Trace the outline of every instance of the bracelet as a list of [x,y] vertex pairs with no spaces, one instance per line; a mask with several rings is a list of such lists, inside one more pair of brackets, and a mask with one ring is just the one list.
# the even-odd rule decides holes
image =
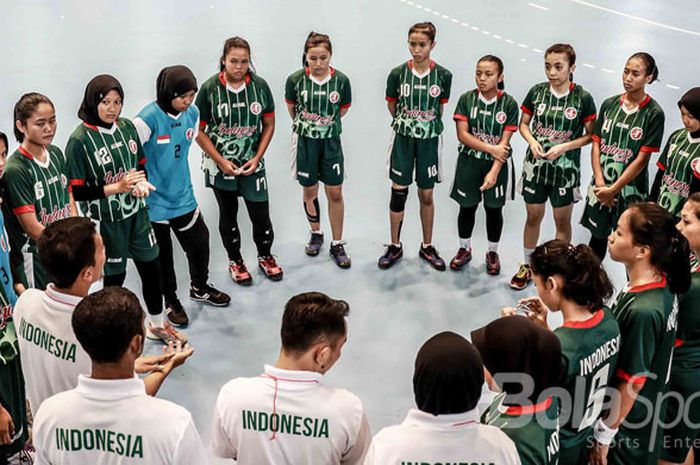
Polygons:
[[602,418],[595,423],[594,428],[594,437],[596,441],[600,444],[605,445],[610,445],[610,444],[618,432],[619,428],[612,429],[606,425]]

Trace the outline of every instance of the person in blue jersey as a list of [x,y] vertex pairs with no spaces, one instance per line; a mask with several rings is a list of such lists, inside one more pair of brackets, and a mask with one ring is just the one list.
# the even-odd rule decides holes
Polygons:
[[217,306],[227,306],[231,297],[208,284],[209,252],[209,232],[198,206],[190,177],[188,153],[199,127],[199,110],[193,103],[197,88],[196,78],[190,69],[184,65],[165,67],[159,74],[156,82],[157,100],[145,106],[133,121],[146,155],[145,167],[149,180],[156,188],[147,199],[149,216],[160,250],[161,282],[169,319],[176,326],[188,324],[188,317],[176,294],[177,284],[174,266],[171,229],[184,251],[188,261],[191,284],[189,298]]

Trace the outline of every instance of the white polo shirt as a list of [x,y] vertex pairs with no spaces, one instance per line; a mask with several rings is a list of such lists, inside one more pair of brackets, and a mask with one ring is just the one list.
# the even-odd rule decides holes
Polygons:
[[402,424],[382,429],[374,438],[364,465],[437,464],[467,464],[520,465],[520,459],[516,447],[510,438],[498,428],[487,425],[480,424],[478,410],[475,409],[465,413],[434,416],[416,409],[410,410]]
[[353,394],[345,390],[324,386],[322,374],[308,371],[289,371],[266,365],[264,374],[254,378],[237,378],[224,385],[219,394],[213,415],[212,448],[216,456],[235,459],[239,465],[361,464],[371,439],[369,425],[361,401]]
[[83,298],[57,292],[53,284],[48,284],[46,291],[28,289],[20,296],[15,306],[14,317],[18,335],[23,373],[25,378],[26,392],[32,409],[35,413],[43,401],[57,393],[72,389],[77,385],[78,375],[91,373],[91,360],[79,343],[72,329],[71,320],[74,308]]
[[124,464],[157,465],[192,465],[207,464],[208,455],[194,424],[191,414],[184,408],[171,402],[146,395],[144,383],[139,378],[112,380],[97,380],[81,375],[76,388],[56,395],[44,401],[34,418],[34,445],[37,451],[37,465],[120,465]]

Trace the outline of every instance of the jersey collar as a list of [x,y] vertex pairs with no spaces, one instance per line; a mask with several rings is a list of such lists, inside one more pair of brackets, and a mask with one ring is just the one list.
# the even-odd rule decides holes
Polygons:
[[489,100],[486,99],[481,92],[477,89],[478,96],[480,101],[487,105],[493,104],[495,102],[503,96],[503,92],[499,89],[498,92],[496,96]]
[[78,383],[76,388],[76,392],[92,397],[115,398],[121,398],[140,395],[146,395],[145,386],[142,380],[135,376],[129,379],[114,379],[116,380],[94,379],[81,374],[78,379]]
[[226,81],[225,76],[225,72],[221,71],[218,76],[220,82],[226,89],[231,91],[235,93],[239,93],[242,90],[251,82],[251,78],[250,73],[246,73],[244,80],[244,85],[237,89],[235,89]]
[[58,291],[53,283],[49,283],[45,291],[46,297],[52,301],[72,307],[76,307],[83,298],[81,297],[63,293]]
[[296,391],[307,390],[320,384],[323,378],[322,374],[317,372],[296,370],[288,370],[282,369],[269,365],[264,365],[264,373],[260,377],[269,379],[276,383],[279,388]]
[[536,413],[547,410],[553,402],[551,395],[545,400],[537,404],[532,405],[520,406],[506,406],[502,404],[498,406],[498,410],[503,414],[513,416],[517,416],[531,414]]
[[46,158],[45,162],[41,162],[34,157],[30,152],[20,145],[18,151],[24,156],[31,160],[38,165],[43,168],[47,168],[50,164],[50,153],[44,146],[43,150]]
[[648,283],[643,285],[633,286],[626,291],[632,293],[642,292],[648,290],[659,288],[664,288],[667,284],[667,278],[664,273],[661,280],[656,282]]
[[113,135],[117,129],[117,125],[115,121],[110,129],[107,129],[89,124],[87,122],[83,122],[83,125],[88,128],[92,130],[97,131],[102,134],[106,134]]
[[408,67],[415,76],[422,79],[423,78],[429,74],[435,67],[436,66],[436,62],[432,60],[430,62],[429,69],[425,72],[423,74],[419,74],[414,68],[413,64],[413,60],[408,60],[407,64]]
[[479,410],[476,408],[466,412],[456,414],[434,415],[415,409],[410,409],[402,425],[411,426],[424,426],[432,429],[449,430],[453,430],[459,428],[471,427],[479,424]]
[[604,317],[604,313],[602,309],[598,309],[590,318],[580,321],[565,321],[561,326],[567,328],[584,329],[591,328],[596,326],[602,321]]
[[623,111],[627,114],[632,114],[640,110],[650,102],[651,98],[649,94],[646,94],[645,98],[641,101],[635,109],[629,110],[624,106],[625,96],[626,98],[626,93],[623,93],[620,97],[619,103]]
[[557,94],[554,90],[551,85],[550,85],[549,89],[552,94],[553,95],[558,99],[563,98],[567,96],[572,92],[576,85],[575,83],[571,82],[568,89],[565,93],[561,94]]
[[319,80],[313,76],[313,75],[308,67],[305,67],[304,70],[305,70],[305,74],[308,76],[311,81],[318,85],[323,85],[330,81],[330,80],[335,74],[335,69],[332,67],[328,67],[330,68],[330,72],[329,73],[323,80]]
[[686,129],[686,133],[688,142],[693,143],[700,143],[700,137],[696,138],[694,138],[692,137],[690,132]]

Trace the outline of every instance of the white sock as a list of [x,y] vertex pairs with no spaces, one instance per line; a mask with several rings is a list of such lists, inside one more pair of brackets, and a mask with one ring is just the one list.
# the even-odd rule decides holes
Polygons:
[[424,249],[429,247],[433,245],[430,243],[431,244],[427,244],[421,243],[421,247],[424,248]]
[[498,242],[494,242],[488,241],[488,251],[491,252],[497,252],[498,250],[499,243]]
[[393,246],[397,248],[401,248],[402,246],[401,242],[397,243],[392,243],[392,247]]
[[534,248],[524,248],[524,264],[525,264],[529,266],[530,262],[530,257],[533,252],[534,252]]
[[465,238],[459,238],[460,248],[471,249],[471,239],[469,238],[463,239]]
[[163,314],[161,313],[157,315],[151,315],[150,313],[148,319],[151,325],[155,327],[162,328],[163,326]]
[[332,240],[331,245],[334,246],[341,244],[344,241],[340,240]]
[[323,235],[323,234],[322,230],[318,230],[318,231],[311,230],[311,234],[314,234]]

